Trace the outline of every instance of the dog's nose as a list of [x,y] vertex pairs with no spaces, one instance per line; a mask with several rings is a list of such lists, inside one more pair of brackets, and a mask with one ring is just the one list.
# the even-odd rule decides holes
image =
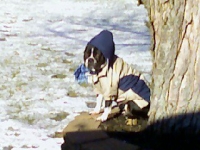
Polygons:
[[88,59],[88,63],[94,63],[94,59],[90,58]]

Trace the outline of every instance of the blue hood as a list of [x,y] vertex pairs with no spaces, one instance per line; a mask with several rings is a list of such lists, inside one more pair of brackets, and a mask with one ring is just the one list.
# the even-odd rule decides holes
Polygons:
[[110,31],[106,30],[104,30],[102,31],[88,42],[88,45],[91,45],[97,47],[103,54],[105,58],[109,60],[109,62],[112,61],[113,57],[114,57],[115,49],[115,45],[113,39],[113,35]]

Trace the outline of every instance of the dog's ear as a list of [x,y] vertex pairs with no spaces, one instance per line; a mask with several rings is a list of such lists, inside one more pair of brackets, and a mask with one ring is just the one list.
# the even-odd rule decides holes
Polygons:
[[94,46],[88,44],[87,46],[86,44],[85,51],[91,51],[92,48],[94,48]]
[[84,52],[88,51],[90,47],[88,44],[85,48]]
[[84,57],[84,61],[90,56],[91,52],[91,46],[87,45],[85,48],[84,52],[84,56],[82,57]]
[[88,45],[85,47],[84,54],[89,50],[89,46]]

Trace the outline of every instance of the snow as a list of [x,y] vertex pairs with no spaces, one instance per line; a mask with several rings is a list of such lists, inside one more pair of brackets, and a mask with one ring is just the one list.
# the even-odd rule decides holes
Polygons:
[[[10,149],[14,150],[29,149],[40,150],[59,149],[63,142],[63,138],[54,138],[55,133],[60,131],[81,112],[91,110],[87,107],[86,102],[95,102],[94,95],[90,86],[85,87],[77,84],[74,80],[73,71],[82,63],[83,51],[88,41],[103,29],[108,29],[113,32],[116,48],[116,53],[121,57],[138,69],[145,72],[151,72],[151,55],[148,50],[150,45],[150,36],[145,23],[147,19],[147,13],[143,6],[137,6],[137,1],[129,0],[106,0],[108,1],[100,0],[33,0],[1,0],[0,11],[0,103],[0,149],[5,150]],[[66,75],[66,78],[52,78],[56,74]],[[58,118],[60,114],[64,118]],[[69,94],[75,93],[74,97]]]

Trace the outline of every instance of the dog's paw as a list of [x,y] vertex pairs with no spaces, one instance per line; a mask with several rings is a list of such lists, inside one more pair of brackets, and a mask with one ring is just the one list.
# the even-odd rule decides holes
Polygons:
[[97,120],[103,122],[107,120],[108,118],[108,114],[104,113],[95,120]]

